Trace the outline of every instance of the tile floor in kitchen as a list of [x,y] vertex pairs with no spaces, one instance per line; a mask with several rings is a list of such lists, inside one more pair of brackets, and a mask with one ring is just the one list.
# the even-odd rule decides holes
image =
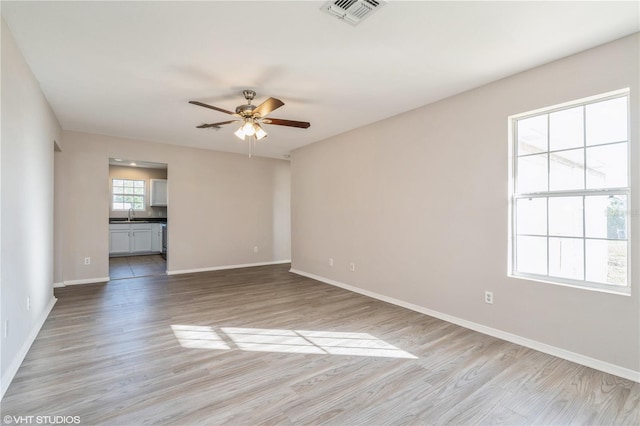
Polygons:
[[166,271],[166,260],[159,254],[151,255],[129,256],[117,257],[111,257],[109,260],[109,276],[111,280],[146,276],[165,275]]

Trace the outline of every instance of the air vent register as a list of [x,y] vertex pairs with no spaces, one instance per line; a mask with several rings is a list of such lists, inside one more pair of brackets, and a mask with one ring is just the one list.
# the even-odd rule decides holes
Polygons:
[[321,9],[322,10],[354,26],[355,26],[367,18],[380,8],[384,6],[387,2],[380,0],[336,0],[332,1],[329,1],[322,6]]

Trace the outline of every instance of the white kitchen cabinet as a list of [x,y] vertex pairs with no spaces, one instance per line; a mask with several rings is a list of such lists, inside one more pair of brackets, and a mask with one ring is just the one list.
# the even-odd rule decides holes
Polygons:
[[131,224],[131,238],[130,245],[132,253],[151,252],[152,246],[152,224]]
[[150,179],[150,206],[166,207],[168,202],[167,185],[167,179]]
[[109,224],[109,255],[116,255],[129,254],[152,253],[152,252],[161,253],[162,249],[161,229],[159,223],[126,223],[122,224]]
[[161,227],[159,223],[156,223],[152,224],[152,233],[151,238],[152,236],[151,251],[154,252],[161,252],[162,250],[162,236]]
[[124,225],[118,225],[110,225],[109,230],[109,254],[125,254],[130,252],[130,227],[128,224]]

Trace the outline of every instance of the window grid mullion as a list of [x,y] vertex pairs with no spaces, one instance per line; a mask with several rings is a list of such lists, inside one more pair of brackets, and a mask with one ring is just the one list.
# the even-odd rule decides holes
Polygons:
[[[587,144],[587,116],[586,112],[587,110],[586,105],[583,105],[583,174],[583,190],[587,190]],[[583,242],[582,246],[583,250],[583,281],[587,282],[586,281],[586,267],[587,263],[586,258],[587,258],[586,253],[586,196],[583,195],[582,200],[582,214],[583,228],[582,230]]]
[[534,193],[514,194],[515,199],[528,198],[560,197],[583,196],[595,196],[618,195],[628,195],[630,192],[630,188],[617,188],[613,189],[606,189],[584,190],[573,191],[575,190],[543,192]]
[[[583,262],[583,281],[587,282],[586,281],[586,266],[587,262],[586,261],[586,196],[582,196],[582,219],[583,223],[582,230]],[[586,174],[586,167],[585,172]]]
[[[546,197],[546,275],[550,277],[550,239],[549,235],[550,231],[549,226],[549,199],[550,198]],[[550,137],[551,131],[550,118],[550,114],[548,113],[546,114],[547,126],[547,148],[546,152],[547,158],[547,193],[551,192],[550,191],[550,182],[551,178],[550,173],[550,156],[551,142]]]
[[[517,246],[518,242],[517,233],[517,202],[512,193],[512,222],[511,226],[512,234],[512,273],[518,272],[517,255]],[[512,121],[513,131],[514,145],[512,162],[513,166],[513,184],[514,192],[518,193],[518,168],[519,148],[518,137],[519,139],[518,130],[518,120]]]
[[[589,145],[588,148],[600,147],[628,143],[628,139],[625,140],[622,140],[613,142],[601,143],[599,144]],[[547,151],[540,151],[542,152],[537,152],[519,155],[518,154],[518,158],[524,158],[543,154]],[[555,150],[549,150],[549,153],[559,153],[579,149],[574,147],[572,148],[566,148]]]

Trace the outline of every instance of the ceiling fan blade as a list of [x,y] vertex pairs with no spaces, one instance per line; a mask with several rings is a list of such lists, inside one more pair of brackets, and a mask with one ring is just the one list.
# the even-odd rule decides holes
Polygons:
[[234,113],[230,111],[220,108],[206,104],[201,102],[195,101],[189,101],[189,103],[211,109],[228,114],[233,115],[234,115]]
[[278,99],[270,97],[258,106],[256,108],[252,113],[261,116],[259,117],[264,117],[271,112],[285,104],[282,101]]
[[261,121],[264,123],[269,124],[287,126],[292,127],[305,128],[305,129],[310,127],[310,122],[305,122],[289,120],[273,118],[267,118]]
[[200,128],[220,128],[221,125],[223,125],[239,121],[240,120],[232,120],[228,121],[222,122],[207,124],[203,124],[195,127]]

